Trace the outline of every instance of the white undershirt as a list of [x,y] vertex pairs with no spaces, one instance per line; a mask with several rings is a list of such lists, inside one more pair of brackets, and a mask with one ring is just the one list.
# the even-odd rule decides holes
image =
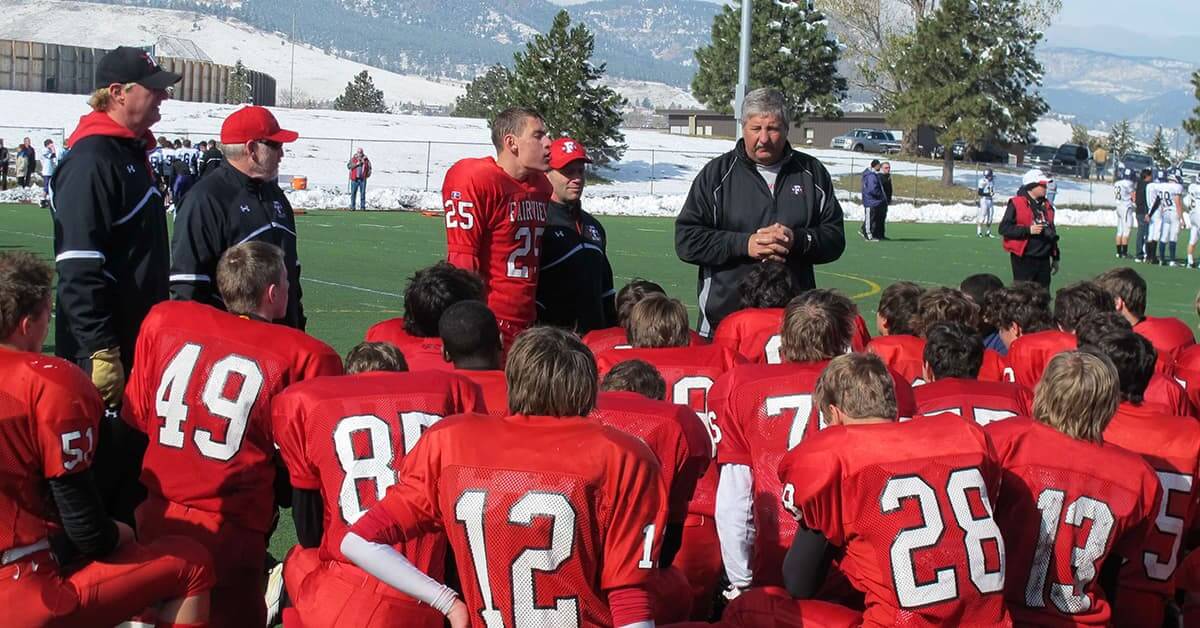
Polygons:
[[774,164],[770,165],[755,164],[759,173],[765,181],[769,190],[773,193],[777,178],[782,166],[782,159]]

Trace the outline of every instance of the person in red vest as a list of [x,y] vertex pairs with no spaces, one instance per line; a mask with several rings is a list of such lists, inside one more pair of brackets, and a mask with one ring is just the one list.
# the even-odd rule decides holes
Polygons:
[[1009,200],[999,230],[1003,238],[1003,246],[1010,254],[1014,281],[1033,281],[1049,288],[1052,275],[1058,272],[1060,254],[1058,243],[1059,238],[1054,223],[1054,206],[1046,197],[1047,187],[1051,180],[1041,170],[1031,169],[1022,178],[1022,185],[1017,194]]
[[355,211],[355,196],[359,199],[359,209],[366,210],[365,194],[367,180],[372,173],[370,159],[366,157],[362,148],[358,148],[347,164],[350,182],[350,210]]

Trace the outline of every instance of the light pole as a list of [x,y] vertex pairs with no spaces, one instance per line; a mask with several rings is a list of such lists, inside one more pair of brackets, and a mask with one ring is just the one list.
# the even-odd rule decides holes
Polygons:
[[294,88],[294,76],[295,54],[295,35],[296,25],[295,8],[293,8],[292,19],[291,46],[291,64],[289,94],[289,107],[294,108],[295,97]]
[[735,89],[734,113],[735,121],[735,132],[739,132],[742,125],[742,105],[744,97],[748,90],[751,38],[752,0],[742,0],[740,43],[738,74],[738,79]]

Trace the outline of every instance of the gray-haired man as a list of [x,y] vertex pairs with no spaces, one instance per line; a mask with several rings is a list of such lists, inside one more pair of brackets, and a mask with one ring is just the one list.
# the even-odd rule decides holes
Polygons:
[[733,150],[709,162],[696,177],[675,225],[676,252],[682,261],[699,266],[698,284],[700,315],[699,334],[710,338],[721,319],[739,308],[738,283],[754,264],[768,260],[785,263],[801,290],[815,287],[813,265],[834,262],[845,249],[843,215],[828,171],[815,157],[793,150],[787,140],[790,119],[782,93],[766,88],[751,91],[744,100],[742,135]]

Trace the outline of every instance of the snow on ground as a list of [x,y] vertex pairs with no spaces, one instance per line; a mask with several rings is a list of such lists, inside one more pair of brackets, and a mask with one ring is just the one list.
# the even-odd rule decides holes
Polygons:
[[[355,148],[362,147],[372,160],[374,173],[368,187],[369,207],[439,209],[442,177],[458,158],[493,155],[487,124],[483,120],[274,108],[283,127],[298,130],[302,139],[288,146],[281,170],[285,187],[294,175],[307,177],[309,190],[290,193],[295,206],[307,208],[347,207],[349,203],[345,163]],[[647,130],[625,130],[629,149],[613,169],[600,172],[612,182],[588,187],[587,208],[605,214],[673,216],[680,209],[696,173],[708,160],[732,147],[729,140],[688,137]],[[9,112],[0,136],[12,147],[24,136],[31,136],[38,146],[43,138],[68,136],[87,107],[83,96],[0,91],[0,111]],[[162,106],[162,119],[154,128],[158,135],[190,137],[194,141],[216,138],[222,121],[236,106],[170,101]],[[973,219],[975,208],[970,204],[909,206],[901,202],[891,208],[890,219],[926,222],[956,222]],[[1113,205],[1111,186],[1097,181],[1092,189],[1087,182],[1060,181],[1058,205]],[[834,176],[861,172],[873,156],[826,149],[806,150],[821,159]],[[893,173],[931,178],[941,177],[941,166],[894,160]],[[1116,222],[1111,212],[1064,212],[1060,213],[1062,224]],[[980,176],[974,165],[956,168],[956,182],[973,187]],[[997,190],[1017,190],[1020,174],[996,172]],[[861,216],[861,207],[844,194],[843,206],[849,217]],[[996,205],[1002,207],[1007,195],[999,196]],[[906,196],[901,185],[895,195]]]

